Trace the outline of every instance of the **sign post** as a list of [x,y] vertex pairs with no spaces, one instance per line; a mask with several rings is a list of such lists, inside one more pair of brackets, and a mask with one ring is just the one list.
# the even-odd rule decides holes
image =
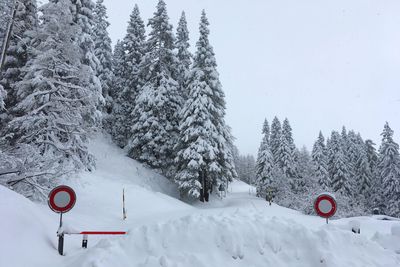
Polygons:
[[324,193],[319,195],[318,195],[314,203],[314,208],[317,214],[321,217],[326,218],[326,222],[328,225],[328,219],[333,216],[336,212],[337,208],[337,204],[335,199],[334,196],[328,193]]
[[127,218],[125,204],[125,197],[124,188],[123,191],[123,220],[125,220]]
[[49,193],[48,200],[48,204],[51,210],[57,213],[60,213],[60,219],[59,228],[57,234],[59,238],[58,243],[58,251],[60,255],[63,255],[64,239],[64,233],[62,229],[62,215],[67,212],[71,210],[74,206],[76,201],[76,195],[73,189],[64,185],[62,185],[55,188]]

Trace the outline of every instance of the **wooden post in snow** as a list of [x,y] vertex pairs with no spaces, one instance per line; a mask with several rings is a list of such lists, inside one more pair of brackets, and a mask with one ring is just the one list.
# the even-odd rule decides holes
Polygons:
[[123,190],[123,198],[122,196],[123,202],[123,220],[125,220],[127,218],[125,204],[125,199],[124,188]]

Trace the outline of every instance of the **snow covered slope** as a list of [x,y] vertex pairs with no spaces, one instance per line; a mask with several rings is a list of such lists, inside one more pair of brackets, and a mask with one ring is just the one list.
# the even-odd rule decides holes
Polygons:
[[[391,267],[400,266],[400,221],[380,221],[373,217],[351,218],[331,221],[327,226],[322,218],[303,215],[298,212],[275,205],[267,206],[265,201],[249,194],[249,186],[237,181],[232,184],[228,197],[222,200],[214,196],[210,203],[200,203],[190,206],[176,199],[176,187],[163,177],[128,158],[105,137],[99,136],[90,146],[98,161],[96,172],[82,174],[80,178],[66,182],[76,190],[78,199],[75,208],[63,217],[67,228],[79,230],[128,230],[129,234],[124,237],[89,237],[89,249],[80,249],[81,236],[66,236],[65,256],[59,256],[56,250],[58,218],[46,205],[35,204],[5,188],[0,186],[0,267],[16,266],[61,267],[168,266],[215,267],[228,266],[356,266],[382,266]],[[126,190],[128,217],[124,222],[121,218],[121,199],[122,187]],[[348,227],[351,220],[358,220],[361,225],[361,235],[353,234]]]

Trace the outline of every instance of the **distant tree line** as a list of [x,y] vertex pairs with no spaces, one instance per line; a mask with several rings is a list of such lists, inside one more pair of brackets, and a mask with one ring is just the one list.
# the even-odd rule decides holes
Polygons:
[[232,148],[233,157],[234,163],[236,170],[238,179],[239,179],[251,185],[254,185],[256,181],[256,163],[255,159],[253,155],[243,155],[239,152],[238,148],[234,145]]
[[400,166],[399,145],[393,140],[393,132],[386,122],[382,134],[382,141],[377,153],[374,143],[370,140],[363,140],[360,134],[352,130],[348,131],[343,127],[340,133],[333,130],[331,134],[326,140],[321,132],[314,144],[311,154],[304,148],[299,151],[294,144],[292,136],[292,130],[286,118],[281,125],[279,119],[275,116],[270,127],[266,119],[263,126],[263,139],[260,146],[256,165],[257,191],[260,196],[265,196],[267,188],[273,188],[276,192],[276,203],[289,207],[302,210],[308,213],[312,213],[312,201],[317,194],[323,192],[331,192],[336,195],[339,205],[339,215],[352,215],[371,214],[374,208],[385,215],[400,216]]

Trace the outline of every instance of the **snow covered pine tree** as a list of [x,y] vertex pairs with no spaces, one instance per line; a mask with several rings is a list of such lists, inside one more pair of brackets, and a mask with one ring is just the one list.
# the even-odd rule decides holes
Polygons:
[[197,49],[194,59],[193,67],[189,75],[189,97],[184,106],[180,114],[181,119],[180,123],[178,143],[176,147],[177,152],[177,156],[175,160],[177,167],[177,172],[175,180],[181,191],[182,196],[200,197],[201,201],[208,200],[208,195],[212,185],[217,185],[222,183],[226,183],[236,176],[231,149],[231,138],[229,130],[224,120],[225,110],[225,106],[224,97],[216,68],[216,62],[213,50],[208,39],[209,31],[208,27],[209,23],[204,10],[203,10],[200,23],[200,37],[196,45]]
[[314,173],[317,179],[319,184],[323,190],[327,191],[329,190],[331,186],[331,182],[329,177],[327,152],[326,150],[324,137],[320,131],[317,141],[314,144],[312,154],[312,158]]
[[143,21],[140,16],[139,8],[136,4],[130,16],[128,24],[127,33],[123,40],[116,45],[114,55],[114,70],[115,80],[113,93],[115,100],[113,105],[113,109],[109,124],[111,125],[111,132],[116,143],[121,147],[125,147],[132,136],[132,128],[138,118],[134,116],[133,112],[137,97],[141,89],[141,83],[139,76],[141,70],[140,66],[145,52],[145,26]]
[[[76,49],[75,40],[80,34],[81,28],[73,22],[73,15],[71,11],[71,4],[69,0],[53,0],[41,7],[43,25],[42,23],[32,41],[32,55],[25,66],[21,70],[22,80],[15,85],[18,90],[14,93],[20,101],[13,109],[17,115],[8,123],[7,130],[12,138],[7,139],[9,146],[17,150],[22,147],[32,147],[30,151],[32,159],[37,154],[38,158],[30,171],[35,173],[44,171],[50,174],[55,170],[74,171],[82,169],[89,169],[93,166],[94,162],[86,147],[87,136],[90,131],[89,125],[84,118],[90,116],[96,105],[94,94],[89,88],[81,86],[82,82],[90,78],[86,76],[87,72],[82,70],[82,50]],[[42,176],[38,179],[23,180],[29,185],[40,190],[52,183],[45,178],[49,179],[54,177]],[[16,150],[15,154],[21,154]],[[36,154],[31,152],[36,150]]]
[[379,161],[378,168],[380,180],[382,181],[383,187],[383,199],[386,206],[386,214],[396,217],[400,215],[400,163],[399,149],[399,145],[393,140],[393,136],[394,132],[386,121],[382,135],[382,141],[381,145],[379,149]]
[[267,119],[265,119],[262,132],[264,135],[258,151],[258,156],[256,164],[256,189],[257,195],[263,197],[265,196],[267,187],[275,186],[273,179],[274,179],[273,174],[274,162],[273,157],[270,146],[270,131]]
[[109,114],[111,112],[112,100],[110,93],[112,86],[113,77],[112,66],[112,55],[111,40],[107,31],[110,24],[107,20],[107,12],[106,8],[103,4],[104,0],[97,0],[95,8],[93,14],[93,20],[94,22],[93,29],[94,51],[95,55],[99,61],[96,74],[100,81],[102,89],[102,94],[105,101],[105,112]]
[[184,12],[182,12],[181,17],[179,21],[177,29],[176,38],[177,57],[179,61],[177,71],[178,71],[177,76],[177,81],[179,85],[181,96],[186,100],[188,96],[187,87],[188,82],[187,80],[190,69],[192,62],[192,55],[189,51],[190,44],[189,43],[189,32],[187,28],[187,24],[186,17]]
[[173,161],[175,154],[173,153],[178,133],[178,114],[183,102],[179,90],[179,85],[176,79],[178,61],[175,52],[175,40],[172,30],[172,25],[170,25],[165,2],[160,0],[153,18],[150,19],[148,25],[152,28],[145,46],[146,52],[140,66],[140,79],[139,84],[143,85],[136,99],[133,112],[134,122],[132,129],[132,137],[129,142],[129,156],[154,168],[160,169],[166,176],[171,177],[174,171]]
[[[16,10],[12,30],[10,34],[10,38],[8,48],[6,51],[6,55],[3,68],[0,74],[0,84],[7,93],[5,103],[7,110],[12,109],[21,99],[16,96],[16,84],[22,80],[21,70],[26,64],[28,60],[28,51],[31,45],[32,31],[38,26],[37,8],[35,0],[22,0],[16,2]],[[3,123],[12,118],[13,114],[8,114],[11,118],[3,119]]]

